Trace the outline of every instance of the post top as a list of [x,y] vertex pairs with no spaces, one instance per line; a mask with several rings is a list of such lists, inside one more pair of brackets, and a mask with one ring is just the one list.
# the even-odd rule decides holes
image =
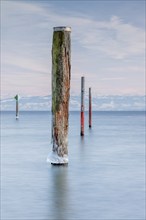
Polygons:
[[59,26],[61,27],[54,27],[53,30],[56,31],[66,31],[71,32],[71,27],[63,26]]

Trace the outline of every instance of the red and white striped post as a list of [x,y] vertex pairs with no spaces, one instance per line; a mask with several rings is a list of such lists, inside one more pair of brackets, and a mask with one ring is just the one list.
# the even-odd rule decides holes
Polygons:
[[93,127],[92,126],[92,101],[91,92],[91,88],[89,88],[89,128]]
[[84,99],[85,85],[85,78],[83,77],[81,77],[81,131],[80,135],[83,136],[84,136]]

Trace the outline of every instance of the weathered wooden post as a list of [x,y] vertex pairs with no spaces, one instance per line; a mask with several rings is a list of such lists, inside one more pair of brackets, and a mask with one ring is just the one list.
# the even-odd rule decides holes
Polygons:
[[91,92],[91,88],[89,88],[89,128],[93,127],[92,126],[92,103]]
[[48,157],[47,161],[50,162],[55,165],[55,164],[59,165],[68,163],[68,123],[69,107],[70,89],[71,67],[71,48],[70,50],[71,45],[70,38],[71,28],[69,27],[54,27],[53,39],[52,52],[52,137],[53,151]]
[[83,136],[84,136],[84,98],[85,84],[85,78],[83,77],[81,77],[81,130],[80,135]]
[[14,97],[16,101],[16,119],[20,118],[19,117],[19,98],[18,94]]

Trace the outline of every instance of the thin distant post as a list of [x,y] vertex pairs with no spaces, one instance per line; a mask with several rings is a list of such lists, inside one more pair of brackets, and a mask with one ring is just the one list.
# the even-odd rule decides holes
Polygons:
[[19,98],[18,94],[14,97],[16,101],[16,119],[20,118],[19,117]]
[[70,89],[71,67],[71,45],[70,38],[71,28],[69,27],[54,27],[53,37],[52,50],[52,143],[53,147],[52,148],[52,152],[48,157],[47,161],[50,162],[55,165],[67,164],[68,162],[68,127],[69,107]]
[[80,135],[83,136],[84,136],[84,100],[85,86],[85,78],[83,77],[81,77],[81,130]]
[[92,126],[92,101],[91,92],[91,88],[89,88],[89,128],[93,127]]

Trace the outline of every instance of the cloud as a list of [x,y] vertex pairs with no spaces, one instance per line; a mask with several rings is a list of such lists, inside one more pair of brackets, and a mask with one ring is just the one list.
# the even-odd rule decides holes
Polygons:
[[48,74],[48,67],[47,63],[44,64],[40,62],[38,64],[37,60],[38,62],[37,58],[35,61],[35,59],[22,56],[18,56],[17,54],[15,55],[10,53],[6,53],[6,55],[2,57],[3,66],[2,67],[9,65],[15,66],[16,67],[21,68],[25,70],[30,70],[27,72],[43,73]]
[[102,78],[100,79],[104,81],[105,79],[105,81],[112,80],[124,80],[126,78],[122,77],[112,77],[108,78]]
[[87,31],[84,29],[81,34],[82,38],[80,38],[80,43],[85,47],[89,49],[95,50],[104,54],[114,59],[124,59],[133,56],[144,55],[145,45],[145,34],[144,30],[141,29],[130,24],[124,23],[120,18],[116,16],[112,16],[110,20],[109,21],[97,22],[94,21],[90,22],[90,25],[87,29],[87,25],[86,27]]
[[[42,4],[41,1],[2,1],[2,73],[3,85],[2,94],[11,95],[19,90],[23,96],[28,94],[26,93],[31,93],[31,95],[46,95],[50,93],[51,69],[51,54],[53,26],[67,25],[72,27],[72,74],[71,91],[79,93],[80,89],[80,78],[83,72],[86,78],[86,86],[90,86],[93,85],[93,90],[102,93],[116,93],[115,88],[111,82],[111,88],[109,88],[110,81],[123,80],[127,77],[127,73],[133,73],[137,74],[136,82],[142,82],[137,78],[144,73],[145,66],[140,64],[144,56],[145,46],[144,35],[145,37],[145,31],[141,28],[129,23],[115,14],[111,14],[110,18],[104,17],[100,20],[94,19],[88,14],[82,14],[71,9],[67,9],[61,10],[54,5],[53,2],[46,2]],[[125,83],[122,88],[121,86],[117,92],[134,91],[143,93],[142,85],[136,88],[131,88]],[[128,60],[133,60],[128,65],[123,62]],[[140,61],[135,64],[135,60],[137,56]],[[126,81],[131,81],[131,75]]]
[[[85,48],[99,52],[114,59],[123,59],[128,57],[133,56],[143,55],[145,50],[145,34],[144,30],[133,25],[129,23],[124,22],[121,18],[115,15],[111,16],[110,20],[106,20],[100,21],[92,19],[88,16],[70,13],[69,17],[67,13],[62,12],[58,13],[49,3],[47,8],[43,7],[38,4],[27,3],[15,1],[12,2],[8,1],[7,6],[9,2],[9,10],[14,11],[12,12],[19,15],[13,17],[15,23],[22,25],[22,21],[26,20],[28,25],[28,14],[32,16],[38,27],[42,27],[44,29],[51,28],[57,24],[58,26],[63,24],[68,25],[72,27],[72,32],[73,38]],[[40,17],[40,20],[37,25],[38,17]],[[19,9],[23,14],[19,14]],[[17,19],[18,16],[22,19]],[[31,23],[30,21],[29,25],[30,27]]]
[[145,73],[144,63],[143,62],[140,66],[136,64],[131,65],[127,63],[123,66],[121,64],[117,66],[110,67],[106,68],[108,67],[105,67],[104,70],[110,72],[115,73],[119,72],[117,73],[125,73],[123,72],[129,73],[127,72],[134,73]]

